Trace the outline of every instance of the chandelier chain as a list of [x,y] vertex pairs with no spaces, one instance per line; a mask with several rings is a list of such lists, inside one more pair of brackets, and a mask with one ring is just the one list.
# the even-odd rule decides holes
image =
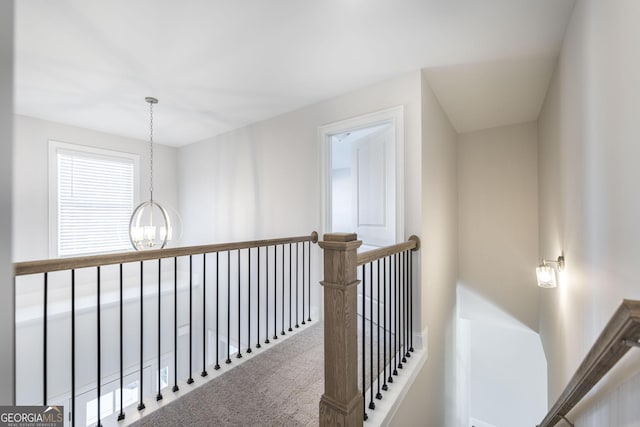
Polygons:
[[150,201],[153,201],[153,102],[150,102],[150,159]]

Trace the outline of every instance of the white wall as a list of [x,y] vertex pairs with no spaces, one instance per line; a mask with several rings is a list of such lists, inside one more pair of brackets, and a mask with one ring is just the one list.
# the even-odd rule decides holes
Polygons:
[[[537,128],[535,123],[528,123],[463,134],[460,135],[458,144],[459,256],[459,285],[467,287],[502,309],[535,332],[538,328],[538,289],[536,285],[534,269],[538,262]],[[465,315],[465,307],[461,307],[461,313]]]
[[13,128],[13,77],[14,5],[12,0],[0,2],[0,243],[0,276],[2,292],[0,298],[0,337],[3,342],[0,351],[0,376],[2,380],[0,388],[0,405],[10,405],[14,403],[14,289],[12,283],[13,270],[12,265],[11,243],[12,239],[12,160]]
[[[533,424],[546,408],[546,363],[538,333],[538,291],[533,270],[537,264],[538,243],[537,132],[536,123],[525,123],[462,134],[458,137],[458,252],[459,272],[457,305],[461,323],[458,338],[459,353],[465,348],[470,352],[461,358],[468,366],[459,366],[458,387],[469,392],[459,400],[459,426],[468,426],[470,419],[481,420],[495,426]],[[498,402],[511,402],[505,407]]]
[[[470,324],[470,417],[498,427],[530,427],[540,421],[546,412],[546,362],[538,334],[525,328],[516,328],[498,323],[474,320]],[[468,427],[468,423],[460,426]]]
[[[406,426],[453,426],[456,399],[455,384],[455,297],[457,273],[457,217],[456,134],[427,82],[423,77],[421,84],[422,150],[418,158],[407,158],[407,164],[420,164],[421,177],[420,202],[422,208],[415,212],[421,213],[421,248],[419,254],[422,269],[413,273],[420,275],[422,287],[416,297],[421,299],[422,313],[414,313],[414,330],[420,324],[426,334],[428,327],[428,340],[426,344],[429,356],[427,361],[398,410],[391,424]],[[407,182],[413,178],[407,177]]]
[[[539,121],[540,255],[550,257],[565,251],[566,269],[564,280],[554,292],[541,291],[540,330],[549,366],[549,405],[553,404],[622,299],[640,299],[638,252],[640,247],[640,200],[638,186],[640,152],[638,118],[640,114],[640,34],[640,3],[632,0],[582,0],[577,2],[568,27],[559,61]],[[632,351],[600,387],[601,391],[580,410],[568,417],[577,420],[575,425],[631,425],[638,420],[637,395],[623,394],[637,389],[640,382],[640,352]],[[623,385],[614,380],[620,376],[629,382]],[[635,396],[635,404],[629,405],[631,396]]]
[[[48,141],[52,140],[136,154],[140,156],[140,198],[148,199],[149,177],[149,164],[148,142],[140,141],[46,121],[24,116],[15,116],[14,124],[15,128],[14,152],[13,195],[14,232],[13,251],[14,261],[20,261],[50,258],[49,249],[49,210]],[[154,199],[171,206],[177,207],[177,157],[175,148],[154,144]]]
[[[415,71],[382,83],[258,123],[217,137],[184,147],[179,150],[179,193],[184,225],[184,244],[195,244],[298,235],[306,235],[315,230],[323,233],[321,221],[320,148],[318,140],[318,127],[323,125],[400,105],[405,106],[405,199],[407,203],[405,214],[405,231],[407,236],[421,233],[420,209],[420,73]],[[318,284],[321,259],[318,249],[314,247],[312,282],[312,313],[317,312],[320,288]]]

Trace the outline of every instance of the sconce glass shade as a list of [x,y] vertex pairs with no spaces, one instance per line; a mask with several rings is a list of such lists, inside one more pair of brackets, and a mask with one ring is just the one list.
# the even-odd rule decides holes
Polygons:
[[548,288],[553,288],[557,286],[557,272],[555,267],[543,263],[536,268],[537,283],[539,287]]
[[154,201],[146,201],[139,204],[135,209],[130,219],[129,228],[129,235],[131,243],[136,250],[162,249],[166,246],[167,242],[173,238],[173,232],[169,215],[163,207]]

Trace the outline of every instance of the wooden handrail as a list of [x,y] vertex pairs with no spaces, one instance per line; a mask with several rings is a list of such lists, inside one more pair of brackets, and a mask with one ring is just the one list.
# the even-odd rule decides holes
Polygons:
[[359,266],[365,264],[408,250],[419,250],[420,246],[420,240],[417,236],[413,235],[409,237],[408,241],[394,245],[360,253],[357,255],[357,265]]
[[575,406],[626,353],[632,344],[640,342],[640,301],[630,300],[624,300],[602,332],[554,405],[538,427],[549,427],[553,426],[566,416]]
[[49,272],[84,268],[144,261],[226,251],[260,247],[303,242],[318,243],[318,233],[314,231],[309,236],[302,236],[228,243],[172,248],[136,252],[126,252],[102,255],[67,258],[61,258],[14,263],[14,275],[19,276]]

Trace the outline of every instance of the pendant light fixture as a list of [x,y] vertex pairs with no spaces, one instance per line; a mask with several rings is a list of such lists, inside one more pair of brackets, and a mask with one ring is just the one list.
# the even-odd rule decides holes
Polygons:
[[150,110],[150,136],[149,141],[150,157],[149,200],[141,203],[135,208],[131,216],[129,224],[129,236],[132,246],[136,250],[162,249],[172,237],[172,229],[169,215],[165,209],[153,199],[153,106],[158,103],[158,99],[151,97],[146,97],[145,100],[149,104]]

